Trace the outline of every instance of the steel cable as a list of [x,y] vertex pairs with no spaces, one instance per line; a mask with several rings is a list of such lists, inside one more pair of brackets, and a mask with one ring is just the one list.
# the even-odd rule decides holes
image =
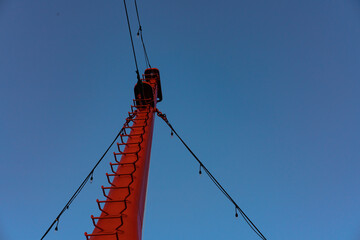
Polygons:
[[136,68],[136,71],[138,83],[141,83],[139,71],[138,66],[136,55],[136,54],[133,41],[131,28],[126,4],[126,0],[123,0],[125,10],[127,21],[128,28],[131,42],[133,54]]
[[241,215],[244,219],[246,222],[251,228],[261,239],[266,240],[266,238],[250,219],[238,205],[222,186],[206,167],[199,159],[190,148],[183,140],[178,134],[168,120],[165,114],[162,114],[158,109],[157,111],[157,115],[164,120],[166,124],[170,127],[171,131],[174,133],[196,160],[200,165],[200,169],[199,173],[201,174],[201,168],[204,169],[204,170],[211,180],[216,186],[235,207],[236,211],[239,211]]
[[142,44],[144,52],[145,60],[146,64],[150,69],[151,67],[150,62],[148,56],[145,45],[143,38],[142,30],[142,26],[140,22],[140,19],[138,11],[137,2],[138,1],[134,0],[135,6],[137,17],[139,27],[138,30],[137,35],[140,36],[140,37]]

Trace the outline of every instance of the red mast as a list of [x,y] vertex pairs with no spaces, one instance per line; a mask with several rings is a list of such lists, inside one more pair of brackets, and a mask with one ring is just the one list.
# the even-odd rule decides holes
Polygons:
[[106,199],[101,201],[97,199],[97,203],[101,213],[99,217],[91,216],[95,228],[91,234],[84,233],[88,240],[118,240],[122,239],[131,240],[141,240],[142,236],[142,228],[145,204],[151,149],[154,121],[154,116],[156,109],[156,104],[162,100],[162,96],[160,80],[159,70],[155,68],[150,68],[145,70],[143,81],[137,83],[134,90],[135,96],[134,104],[124,125],[124,130],[120,135],[120,141],[117,145],[119,150],[116,154],[114,151],[115,162],[110,163],[111,173],[106,174],[108,181],[110,185],[106,187],[102,186],[102,192]]

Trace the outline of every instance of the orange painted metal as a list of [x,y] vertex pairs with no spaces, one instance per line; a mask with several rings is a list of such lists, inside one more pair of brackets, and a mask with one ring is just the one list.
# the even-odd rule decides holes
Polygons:
[[[154,123],[154,117],[159,90],[158,87],[160,82],[159,71],[156,69],[146,69],[145,76],[142,85],[135,86],[135,96],[134,105],[124,125],[124,131],[120,135],[118,146],[118,152],[114,153],[115,162],[110,163],[111,169],[111,173],[106,173],[110,185],[102,188],[103,194],[106,199],[102,201],[96,200],[102,215],[98,217],[91,216],[93,222],[95,227],[91,234],[84,233],[88,240],[118,240],[122,239],[131,240],[141,240],[142,236],[142,228],[144,213],[151,149]],[[144,89],[151,89],[151,93],[149,92],[144,93]]]

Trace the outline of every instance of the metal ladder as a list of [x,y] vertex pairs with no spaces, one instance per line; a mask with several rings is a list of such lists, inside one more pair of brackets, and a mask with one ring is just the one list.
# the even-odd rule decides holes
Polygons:
[[[114,152],[114,156],[115,162],[110,162],[111,173],[106,173],[107,179],[110,186],[107,187],[101,186],[103,195],[106,199],[102,201],[97,199],[96,201],[101,213],[99,217],[95,217],[91,215],[92,222],[95,227],[94,232],[90,234],[85,232],[86,239],[91,240],[100,239],[96,237],[102,237],[101,239],[114,239],[119,240],[122,232],[121,227],[123,226],[127,208],[130,203],[129,198],[133,189],[131,186],[134,181],[134,174],[137,170],[137,163],[139,159],[139,154],[142,148],[143,137],[148,124],[149,114],[151,113],[151,109],[150,105],[136,105],[136,100],[133,100],[133,104],[122,130],[120,134],[120,142],[117,144],[118,152]],[[118,226],[111,231],[107,231],[99,226],[99,220],[104,223]]]

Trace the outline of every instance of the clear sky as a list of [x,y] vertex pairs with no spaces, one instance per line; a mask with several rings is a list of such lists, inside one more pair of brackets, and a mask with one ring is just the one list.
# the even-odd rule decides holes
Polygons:
[[[164,99],[158,106],[186,141],[268,239],[317,240],[360,240],[360,124],[360,0],[288,0],[192,1],[138,0],[144,36],[152,66],[160,69]],[[122,1],[68,0],[0,0],[0,232],[0,240],[39,239],[107,147],[123,124],[131,103],[136,76]],[[143,235],[143,240],[156,239],[259,239],[241,218],[234,218],[234,208],[205,175],[198,176],[198,165],[161,120],[156,118]],[[58,232],[50,231],[46,240],[85,239],[84,232],[93,230],[90,215],[99,215],[95,199],[102,199],[100,185],[106,185],[105,172],[110,171],[108,163],[114,159],[110,153],[96,172],[93,184],[88,184],[61,219]],[[134,37],[141,73],[145,66],[139,39]],[[137,30],[133,1],[128,1],[133,32]]]

